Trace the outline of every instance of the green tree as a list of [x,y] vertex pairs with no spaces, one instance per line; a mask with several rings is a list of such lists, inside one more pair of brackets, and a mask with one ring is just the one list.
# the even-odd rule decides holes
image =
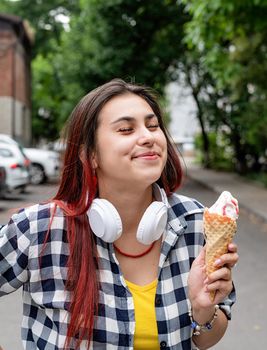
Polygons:
[[166,83],[171,80],[177,63],[177,57],[183,54],[182,50],[183,26],[188,17],[184,12],[182,6],[173,0],[151,0],[145,1],[119,0],[90,0],[81,2],[81,11],[78,16],[73,16],[70,23],[71,31],[63,33],[61,51],[57,58],[58,66],[64,67],[64,71],[61,75],[65,89],[66,98],[63,103],[62,110],[65,116],[69,108],[78,97],[100,84],[117,77],[151,86],[163,93]]
[[[59,130],[73,107],[81,96],[98,85],[116,77],[149,85],[163,93],[165,84],[173,78],[176,67],[178,57],[183,54],[183,24],[188,20],[188,16],[184,13],[182,5],[173,0],[153,0],[143,1],[121,0],[89,0],[71,1],[55,0],[51,1],[25,0],[13,3],[3,0],[2,5],[8,7],[10,13],[14,13],[29,21],[36,31],[36,39],[33,54],[33,130],[36,138],[40,137],[42,132],[47,136],[53,137]],[[65,30],[59,15],[68,16],[70,20],[69,29]]]
[[79,12],[79,2],[75,0],[21,0],[14,1],[6,0],[1,0],[0,7],[0,12],[16,15],[29,22],[35,33],[35,40],[32,52],[33,59],[38,54],[45,56],[52,51],[51,42],[55,45],[60,45],[60,37],[62,32],[67,25],[65,21],[67,20],[69,16]]
[[63,89],[59,75],[59,70],[56,64],[55,56],[60,50],[62,32],[68,29],[68,17],[78,12],[79,8],[79,3],[75,0],[48,0],[44,1],[36,0],[22,0],[16,1],[2,0],[0,4],[0,12],[9,14],[13,14],[20,17],[24,20],[27,20],[34,32],[34,43],[32,49],[32,121],[33,141],[37,142],[40,138],[44,138],[52,140],[58,138],[59,132],[62,126],[59,122],[60,101],[63,99]]
[[265,79],[267,68],[267,53],[266,49],[267,39],[267,24],[266,20],[267,10],[267,4],[265,0],[243,1],[224,1],[216,0],[212,1],[204,0],[196,1],[184,0],[187,9],[192,16],[192,20],[187,24],[187,42],[191,48],[199,52],[206,70],[212,77],[215,83],[214,87],[218,96],[217,107],[208,117],[209,126],[225,134],[230,140],[234,150],[234,156],[236,168],[239,172],[245,173],[250,169],[260,169],[260,160],[266,157],[266,132],[267,118],[265,97],[267,92],[267,84]]

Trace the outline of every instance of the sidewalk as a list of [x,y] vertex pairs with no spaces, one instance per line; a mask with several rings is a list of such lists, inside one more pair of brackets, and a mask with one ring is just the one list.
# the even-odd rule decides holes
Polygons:
[[225,190],[231,192],[234,197],[238,199],[240,207],[243,207],[267,222],[267,188],[251,181],[245,179],[237,174],[204,169],[199,166],[194,164],[190,159],[185,159],[186,164],[187,168],[185,171],[186,176],[217,192],[218,194]]

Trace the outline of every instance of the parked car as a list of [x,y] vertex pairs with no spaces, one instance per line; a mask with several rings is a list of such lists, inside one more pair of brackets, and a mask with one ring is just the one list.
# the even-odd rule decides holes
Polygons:
[[23,147],[15,140],[10,136],[6,134],[0,134],[0,144],[7,144],[16,145],[16,147],[20,150],[18,151],[24,159],[24,162],[27,163],[27,166],[30,166],[30,161],[25,154],[24,151]]
[[0,165],[0,198],[3,197],[6,191],[6,174],[5,167]]
[[30,162],[30,175],[31,183],[36,185],[39,184],[44,183],[49,180],[57,180],[59,176],[60,168],[60,156],[58,152],[49,150],[34,148],[24,148],[16,141],[10,136],[5,134],[0,134],[0,143],[15,144],[19,147],[24,155]]
[[57,180],[59,176],[60,168],[60,157],[59,153],[54,151],[35,148],[24,148],[24,152],[31,162],[31,167],[30,171],[31,177],[31,184],[39,184],[44,183],[48,180]]
[[23,192],[29,183],[30,179],[29,167],[30,163],[28,159],[24,157],[17,145],[13,144],[8,144],[0,143],[0,162],[1,166],[5,168],[6,177],[5,182],[6,180],[6,188],[8,192]]

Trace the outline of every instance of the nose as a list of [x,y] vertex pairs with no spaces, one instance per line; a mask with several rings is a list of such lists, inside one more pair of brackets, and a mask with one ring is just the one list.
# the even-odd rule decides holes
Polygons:
[[140,145],[144,145],[153,146],[155,141],[154,135],[153,134],[150,130],[145,127],[143,127],[140,131],[138,139],[138,144]]

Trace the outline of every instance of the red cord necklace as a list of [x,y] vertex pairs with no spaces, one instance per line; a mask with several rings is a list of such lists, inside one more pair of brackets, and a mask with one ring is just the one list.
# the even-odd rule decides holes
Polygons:
[[155,242],[153,242],[149,248],[142,253],[138,254],[135,255],[126,253],[122,251],[114,244],[113,245],[116,250],[122,255],[130,258],[138,258],[143,256],[147,254],[153,249]]

